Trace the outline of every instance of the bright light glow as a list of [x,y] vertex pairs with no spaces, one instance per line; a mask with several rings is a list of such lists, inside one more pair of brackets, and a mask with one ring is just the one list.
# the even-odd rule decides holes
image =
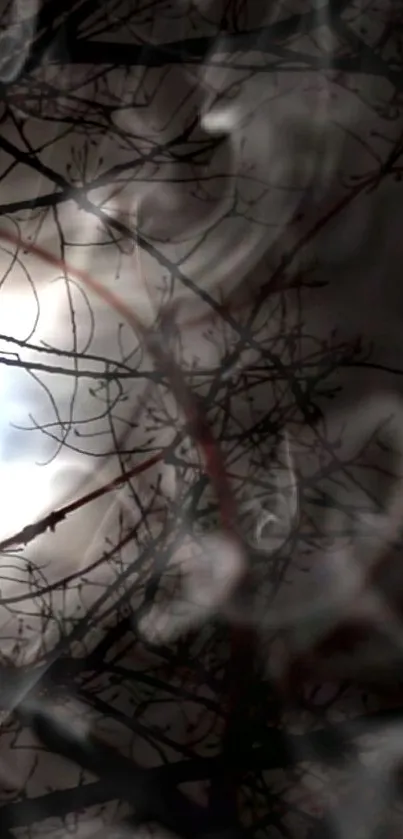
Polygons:
[[214,134],[217,133],[232,133],[236,128],[238,124],[240,116],[239,110],[235,108],[226,107],[224,108],[217,108],[213,109],[202,116],[201,123],[203,128],[210,133]]
[[52,504],[55,500],[52,491],[52,480],[61,469],[60,463],[49,464],[45,467],[38,466],[29,461],[13,461],[0,464],[1,473],[0,480],[0,508],[1,512],[0,525],[0,536],[1,540],[13,534],[42,516],[48,510],[52,508]]

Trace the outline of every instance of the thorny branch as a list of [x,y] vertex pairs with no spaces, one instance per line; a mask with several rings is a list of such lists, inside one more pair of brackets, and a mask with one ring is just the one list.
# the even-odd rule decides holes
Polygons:
[[[68,9],[46,0],[33,13],[17,3],[23,22],[12,23],[12,3],[0,11],[1,157],[0,370],[3,519],[40,499],[43,475],[84,461],[90,475],[108,457],[112,480],[46,516],[26,512],[26,524],[0,545],[2,553],[17,543],[35,549],[38,534],[44,559],[36,565],[19,552],[2,558],[1,652],[5,685],[26,676],[28,689],[14,695],[38,698],[38,717],[7,716],[0,732],[1,835],[44,835],[46,818],[57,817],[62,831],[96,833],[100,824],[83,825],[83,809],[108,826],[119,821],[130,831],[141,814],[115,801],[131,795],[134,776],[162,804],[148,813],[183,836],[217,830],[240,821],[252,835],[311,836],[326,829],[329,796],[338,794],[330,763],[351,780],[349,745],[359,738],[359,725],[335,726],[335,717],[363,716],[375,699],[346,683],[329,686],[315,669],[291,685],[292,705],[282,703],[272,682],[276,640],[263,627],[274,593],[310,574],[326,554],[326,504],[348,518],[357,496],[372,512],[396,477],[389,449],[373,440],[348,457],[341,450],[349,428],[328,435],[334,404],[366,392],[362,381],[399,392],[401,384],[399,280],[391,265],[400,265],[402,26],[398,7],[341,0],[324,4],[229,2],[73,2]],[[140,619],[147,602],[174,604],[178,575],[176,559],[185,538],[196,541],[217,527],[239,541],[246,569],[236,591],[242,617],[228,637],[224,609],[176,640],[154,643],[140,634]],[[264,535],[274,551],[262,551],[253,541],[276,506],[276,444],[286,428],[297,438],[301,520],[296,532]],[[46,750],[25,743],[32,723],[44,745],[65,755],[72,738],[56,743],[55,692],[63,703],[75,696],[84,703],[92,736],[69,754],[79,766],[73,781],[59,779],[46,765]],[[399,624],[399,584],[387,592],[388,561],[362,575],[363,588],[380,590]],[[139,519],[119,509],[87,555],[111,492],[122,487]],[[171,478],[162,529],[153,530],[153,500],[162,498],[162,476],[149,467],[160,465]],[[211,107],[223,107],[222,133],[208,133],[201,117]],[[15,782],[3,777],[3,756],[22,756]],[[81,570],[53,583],[52,568],[66,559]],[[152,302],[154,329],[144,329],[140,316],[145,299]],[[57,524],[68,517],[72,544],[59,544]],[[16,491],[10,478],[17,459],[27,471]],[[191,305],[185,325],[174,301],[182,294]],[[351,642],[354,626],[337,628],[339,647]],[[321,639],[319,652],[332,663],[331,640]],[[168,805],[175,802],[185,817],[167,821]],[[395,706],[394,726],[400,721],[401,694],[396,690]],[[169,337],[155,315],[168,312]],[[88,783],[83,767],[106,775]],[[29,461],[41,461],[30,483]],[[256,253],[245,254],[249,241],[257,242]]]
[[139,475],[163,459],[164,453],[160,453],[152,457],[111,481],[101,487],[90,492],[57,510],[52,511],[49,515],[37,522],[26,526],[18,533],[14,534],[0,542],[0,552],[3,552],[13,547],[17,546],[26,545],[42,534],[49,530],[53,532],[58,524],[79,509],[88,504],[117,489],[132,478]]

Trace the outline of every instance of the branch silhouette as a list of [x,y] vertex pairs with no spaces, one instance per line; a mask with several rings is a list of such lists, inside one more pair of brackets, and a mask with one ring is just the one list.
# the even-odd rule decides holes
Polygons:
[[132,478],[140,475],[156,464],[162,461],[166,453],[161,452],[141,463],[104,485],[82,496],[76,500],[60,508],[53,511],[39,521],[26,526],[17,533],[5,539],[0,542],[0,552],[4,552],[16,546],[26,545],[42,534],[49,530],[53,532],[58,524],[81,508],[121,487]]
[[[92,486],[98,464],[108,462],[108,480],[45,516],[27,513],[27,524],[1,543],[0,672],[2,687],[0,739],[0,826],[7,839],[23,831],[35,835],[121,830],[128,836],[140,829],[142,789],[156,799],[145,814],[177,834],[222,837],[242,826],[252,835],[306,839],[334,822],[328,794],[338,800],[338,778],[354,782],[353,756],[363,748],[359,737],[388,723],[367,713],[380,699],[340,667],[337,685],[327,684],[316,659],[291,675],[288,694],[281,693],[282,634],[267,630],[273,603],[285,590],[298,597],[328,557],[327,509],[353,515],[360,503],[370,510],[395,479],[390,452],[372,444],[345,458],[342,445],[349,436],[349,424],[332,437],[328,425],[343,400],[359,401],[380,383],[401,392],[400,261],[402,75],[400,10],[383,0],[363,5],[350,0],[277,4],[238,0],[149,0],[145,3],[41,0],[36,11],[17,3],[22,20],[9,29],[15,2],[0,11],[1,152],[0,299],[0,446],[5,475],[20,475],[31,460],[41,465],[31,500],[29,469],[14,490],[19,512],[46,486],[49,474],[84,464]],[[172,639],[152,640],[141,632],[141,616],[155,606],[173,616],[183,590],[181,551],[189,543],[199,546],[216,530],[234,540],[245,565],[231,610],[217,610]],[[284,467],[277,448],[286,429],[295,443],[302,518],[282,545],[272,532],[274,550],[263,550],[257,538],[271,520]],[[369,635],[373,627],[342,623],[331,637],[319,636],[316,652],[331,667],[359,633]],[[66,519],[86,561],[59,579],[78,554],[75,540],[48,538],[36,566],[18,549]],[[87,743],[74,743],[73,728],[57,739],[58,704],[75,705],[91,731]],[[388,595],[381,564],[363,576],[363,586],[381,592],[398,619],[400,584]],[[260,263],[246,260],[238,279],[236,259],[259,233]],[[114,507],[104,531],[99,526],[110,495],[122,488],[130,503]],[[140,319],[139,292],[156,315],[150,328]],[[222,559],[218,549],[206,564],[206,578]],[[4,478],[3,516],[13,502]],[[177,812],[167,822],[165,805],[176,803]],[[206,129],[205,116],[216,119],[215,134]],[[166,469],[169,492],[165,498],[161,472]],[[38,708],[39,722],[23,710]],[[399,687],[392,702],[402,709]],[[397,725],[401,709],[388,722]]]

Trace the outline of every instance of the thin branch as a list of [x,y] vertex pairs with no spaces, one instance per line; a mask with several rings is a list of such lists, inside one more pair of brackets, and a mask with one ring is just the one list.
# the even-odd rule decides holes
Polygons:
[[138,464],[132,468],[103,486],[87,494],[57,510],[53,511],[36,523],[28,525],[14,535],[3,540],[0,544],[0,553],[18,545],[26,545],[48,530],[54,532],[56,526],[68,516],[84,506],[100,498],[125,484],[132,478],[141,474],[163,459],[165,455],[165,451],[161,451],[140,464]]

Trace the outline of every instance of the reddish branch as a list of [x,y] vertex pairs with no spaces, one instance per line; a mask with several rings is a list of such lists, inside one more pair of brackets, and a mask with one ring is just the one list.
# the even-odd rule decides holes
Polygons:
[[134,477],[144,472],[163,459],[165,453],[162,451],[151,457],[99,488],[52,512],[37,522],[26,526],[22,530],[0,542],[0,553],[18,545],[25,545],[32,541],[40,535],[49,530],[53,532],[56,526],[68,516],[84,506],[90,503],[120,487]]
[[[16,234],[0,227],[0,239],[37,257],[41,260],[75,278],[123,317],[144,342],[157,367],[168,379],[172,392],[183,411],[191,434],[204,456],[206,469],[218,501],[222,530],[232,538],[238,541],[243,552],[242,538],[237,531],[237,514],[235,502],[223,457],[207,421],[201,404],[189,389],[180,368],[175,361],[166,351],[160,336],[146,327],[142,321],[126,304],[122,299],[84,270],[71,266],[39,245],[24,241]],[[245,723],[244,717],[239,718],[241,709],[246,710],[248,687],[253,673],[257,638],[255,630],[231,625],[231,648],[227,682],[228,696],[228,711],[223,750],[233,747],[240,733],[239,723]],[[51,529],[70,512],[128,480],[129,472],[107,487],[91,493],[89,498],[81,499],[54,513],[36,525],[29,526],[11,539],[11,543],[29,541],[44,530]],[[230,818],[236,818],[237,807],[236,776],[219,781],[214,797],[225,797],[224,809],[229,811]],[[150,461],[140,467],[135,467],[134,475],[149,467]],[[241,584],[247,583],[248,569]],[[160,454],[155,456],[153,463],[162,458]],[[10,539],[0,547],[10,546]]]

